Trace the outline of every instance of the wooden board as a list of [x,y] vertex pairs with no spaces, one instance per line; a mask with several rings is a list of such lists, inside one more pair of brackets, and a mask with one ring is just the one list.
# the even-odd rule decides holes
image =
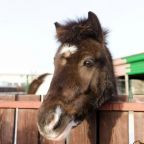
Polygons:
[[144,113],[140,112],[135,112],[134,115],[134,122],[135,136],[135,140],[139,140],[144,143]]
[[[38,131],[36,121],[37,123],[37,110],[35,109],[19,109],[18,114],[18,122],[17,139],[17,144],[38,144]],[[35,96],[17,96],[16,99],[18,101],[24,100],[27,101],[31,100],[34,101],[39,101],[39,97]]]
[[18,119],[18,124],[17,139],[17,143],[20,144],[37,144],[38,142],[38,132],[36,123],[36,119],[37,115],[36,117],[37,111],[35,110],[29,110],[21,109],[19,110]]
[[40,140],[40,144],[65,144],[65,140],[60,141],[56,142],[58,141],[54,141],[46,140],[46,139],[41,137]]
[[99,117],[99,140],[98,144],[128,144],[128,113],[126,112],[100,112]]
[[73,129],[70,136],[69,137],[67,141],[67,144],[96,144],[96,127],[97,129],[96,122],[96,114],[94,114],[89,117],[82,123],[76,128]]
[[[13,142],[13,134],[14,124],[13,126],[14,122],[14,109],[0,109],[0,144],[12,144]],[[15,97],[13,96],[4,96],[6,97],[2,96],[4,97],[0,97],[1,100],[9,100],[14,101]]]

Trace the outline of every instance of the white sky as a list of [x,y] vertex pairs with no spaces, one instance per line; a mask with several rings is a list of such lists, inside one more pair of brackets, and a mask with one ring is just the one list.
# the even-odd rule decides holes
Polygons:
[[97,14],[100,20],[103,27],[108,28],[110,32],[108,38],[108,45],[114,59],[115,58],[121,57],[137,53],[144,52],[144,0],[70,0],[5,0],[0,0],[0,62],[0,73],[36,73],[51,72],[53,68],[53,57],[58,45],[55,39],[55,28],[53,23],[56,21],[62,22],[68,19],[75,19],[78,17],[87,17],[88,11],[92,11]]

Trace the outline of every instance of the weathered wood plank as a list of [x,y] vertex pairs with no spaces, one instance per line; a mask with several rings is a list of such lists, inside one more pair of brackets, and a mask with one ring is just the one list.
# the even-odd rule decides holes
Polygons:
[[[17,143],[20,144],[38,144],[38,131],[36,121],[37,123],[37,110],[31,109],[19,109],[18,116],[18,122],[17,139]],[[16,99],[18,101],[24,100],[27,101],[31,100],[34,101],[39,101],[39,97],[35,96],[17,96]]]
[[[114,102],[105,104],[98,110],[113,111],[111,110],[116,111],[131,111],[129,110],[134,111],[144,111],[144,102],[139,102],[138,99],[134,99],[137,101],[138,101],[138,103],[134,102]],[[42,102],[36,101],[0,101],[0,108],[16,108],[31,109],[38,109],[40,107],[41,103]]]
[[[12,144],[13,142],[13,134],[14,124],[13,126],[14,122],[14,110],[12,109],[0,109],[0,144]],[[11,97],[7,96],[8,97],[4,96],[6,97],[0,97],[0,99],[6,100],[10,100],[12,101],[16,98],[13,96],[9,96]]]
[[100,110],[113,111],[111,110],[116,111],[144,111],[144,103],[138,103],[132,102],[118,103],[114,102],[116,103],[108,103],[103,105],[99,110]]
[[94,114],[90,116],[76,128],[73,129],[68,139],[67,143],[70,144],[96,144],[96,127],[97,129],[96,122],[96,114]]
[[42,102],[36,101],[0,101],[0,108],[12,108],[10,109],[15,108],[30,109],[38,109],[40,107],[41,103]]
[[59,141],[54,141],[46,140],[46,139],[41,137],[40,140],[41,138],[40,143],[41,144],[65,144],[65,140]]
[[99,117],[99,144],[128,144],[128,113],[126,112],[108,112],[104,111],[106,112],[100,112]]
[[144,113],[140,112],[135,112],[134,115],[134,122],[135,136],[135,140],[141,140],[139,141],[144,142]]
[[36,122],[37,115],[37,111],[35,110],[29,110],[21,109],[19,110],[18,119],[18,124],[17,139],[17,143],[20,144],[37,144],[38,142],[38,132]]

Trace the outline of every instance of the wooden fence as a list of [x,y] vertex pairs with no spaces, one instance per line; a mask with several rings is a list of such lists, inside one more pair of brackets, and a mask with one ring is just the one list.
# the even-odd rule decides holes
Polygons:
[[107,103],[96,112],[90,114],[90,116],[81,124],[77,128],[73,129],[68,137],[65,141],[58,142],[54,142],[46,140],[39,135],[36,124],[37,118],[37,110],[41,104],[39,96],[31,95],[18,95],[14,96],[0,96],[0,144],[133,144],[134,141],[139,140],[144,143],[144,103],[139,103],[135,101],[131,102],[127,102],[127,100],[121,98],[122,101]]

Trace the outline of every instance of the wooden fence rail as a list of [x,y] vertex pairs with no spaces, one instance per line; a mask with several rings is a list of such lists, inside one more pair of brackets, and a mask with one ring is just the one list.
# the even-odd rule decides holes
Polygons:
[[97,112],[93,113],[81,124],[77,128],[73,129],[68,137],[65,141],[58,142],[54,142],[46,140],[39,135],[36,124],[37,118],[37,110],[40,106],[41,102],[39,96],[31,95],[25,95],[21,96],[0,96],[0,144],[132,144],[136,140],[144,141],[144,103],[128,102],[110,102],[102,106]]
[[[99,110],[112,111],[139,111],[144,112],[144,103],[127,102],[111,102],[113,103],[108,103],[103,105]],[[41,103],[42,102],[37,101],[33,102],[35,101],[4,101],[0,100],[0,108],[9,108],[13,109],[11,108],[27,109],[38,109],[40,107]]]

